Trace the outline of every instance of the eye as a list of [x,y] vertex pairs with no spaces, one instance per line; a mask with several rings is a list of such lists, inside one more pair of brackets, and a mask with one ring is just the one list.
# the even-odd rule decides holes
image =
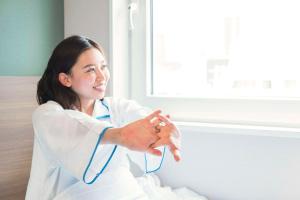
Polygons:
[[87,71],[88,72],[94,72],[96,70],[95,67],[89,67]]
[[106,65],[102,65],[101,68],[102,71],[104,69],[108,66]]

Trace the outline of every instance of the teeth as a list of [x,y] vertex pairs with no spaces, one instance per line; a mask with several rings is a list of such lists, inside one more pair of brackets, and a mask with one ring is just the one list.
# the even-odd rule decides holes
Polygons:
[[99,85],[101,86],[95,86],[92,88],[99,89],[100,89],[104,87],[104,85]]

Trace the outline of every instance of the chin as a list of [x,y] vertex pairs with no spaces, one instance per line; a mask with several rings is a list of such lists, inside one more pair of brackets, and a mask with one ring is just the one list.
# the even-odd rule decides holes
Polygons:
[[103,99],[105,96],[105,92],[102,93],[97,95],[96,99]]

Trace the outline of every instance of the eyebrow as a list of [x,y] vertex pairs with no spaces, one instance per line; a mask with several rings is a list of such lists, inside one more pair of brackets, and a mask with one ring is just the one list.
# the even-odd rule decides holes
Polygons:
[[[97,64],[88,64],[82,67],[82,69],[84,69],[88,68],[92,66],[97,66]],[[108,65],[104,62],[100,65],[104,66]]]
[[82,67],[82,69],[84,69],[88,68],[92,66],[97,66],[94,64],[88,64]]

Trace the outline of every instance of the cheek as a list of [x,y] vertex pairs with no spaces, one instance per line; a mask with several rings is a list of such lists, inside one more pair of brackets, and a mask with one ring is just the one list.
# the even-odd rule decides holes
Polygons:
[[95,77],[91,76],[87,76],[85,77],[81,77],[81,78],[76,80],[73,82],[73,86],[77,88],[86,88],[86,86],[93,86],[93,85],[95,81]]

